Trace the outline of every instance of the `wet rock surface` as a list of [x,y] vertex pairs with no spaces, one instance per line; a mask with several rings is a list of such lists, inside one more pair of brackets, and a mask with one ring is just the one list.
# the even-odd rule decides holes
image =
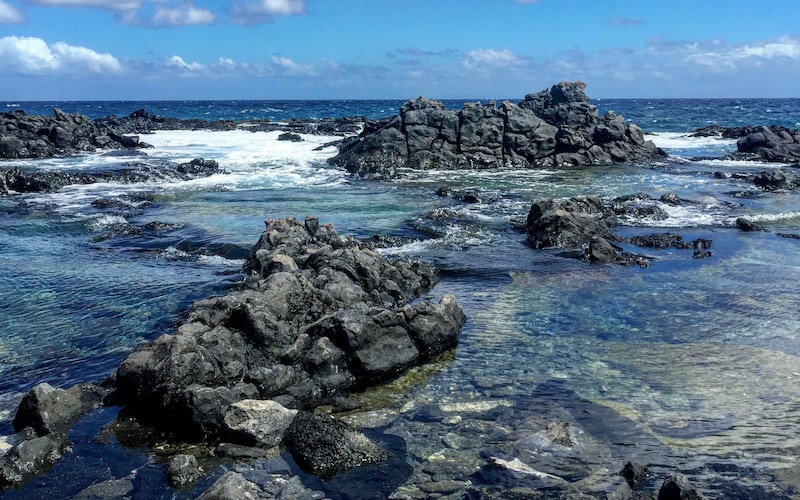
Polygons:
[[642,130],[611,111],[601,118],[585,93],[585,85],[580,82],[562,82],[540,92],[528,95],[517,104],[505,101],[499,107],[495,104],[468,103],[459,111],[449,110],[439,101],[420,97],[403,105],[399,115],[369,124],[358,137],[346,139],[341,145],[339,155],[328,161],[361,176],[375,178],[391,178],[397,176],[400,168],[425,169],[461,169],[515,167],[519,168],[607,164],[647,160],[666,155],[650,141],[645,140]]
[[52,116],[28,115],[22,110],[0,113],[0,158],[40,158],[86,151],[94,151],[98,149],[136,149],[150,147],[146,143],[140,142],[138,136],[127,136],[103,126],[78,113],[72,115],[55,108]]
[[105,182],[118,182],[127,184],[160,181],[177,181],[209,176],[218,173],[225,173],[216,161],[197,158],[189,162],[180,164],[167,163],[160,165],[155,165],[134,162],[124,167],[110,171],[96,172],[42,171],[33,171],[16,168],[0,168],[0,195],[24,193],[52,192],[69,185],[91,184]]
[[224,296],[197,302],[175,335],[165,335],[135,351],[117,370],[117,387],[125,408],[154,425],[172,430],[190,439],[218,440],[230,405],[244,399],[271,399],[289,408],[312,408],[345,392],[396,376],[404,370],[456,345],[458,332],[466,317],[452,296],[444,296],[437,304],[426,300],[409,305],[408,301],[430,289],[436,279],[433,270],[418,262],[388,261],[371,250],[362,249],[356,241],[339,237],[330,224],[320,225],[317,218],[307,218],[305,222],[289,219],[267,221],[267,228],[253,249],[245,267],[252,274],[239,289]]
[[[684,241],[681,235],[674,233],[662,233],[622,238],[611,230],[616,225],[618,216],[633,218],[668,218],[667,214],[645,192],[617,198],[607,203],[595,195],[557,201],[552,199],[537,200],[532,204],[525,226],[527,244],[536,249],[554,248],[581,249],[581,259],[594,263],[614,263],[627,266],[636,265],[643,267],[650,267],[651,258],[622,250],[617,243],[627,243],[641,247],[659,249],[672,248],[688,250],[695,250],[693,258],[704,258],[713,255],[708,250],[712,245],[712,240],[701,238],[691,241]],[[660,198],[659,202],[673,206],[681,201],[674,195]]]

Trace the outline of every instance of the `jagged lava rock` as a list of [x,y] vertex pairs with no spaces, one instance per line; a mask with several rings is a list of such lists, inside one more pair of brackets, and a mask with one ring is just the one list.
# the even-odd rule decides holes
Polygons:
[[528,95],[518,105],[507,101],[498,107],[494,101],[488,104],[468,103],[459,111],[449,110],[439,101],[421,97],[403,104],[399,115],[368,125],[359,136],[343,142],[338,155],[329,161],[361,176],[379,178],[396,177],[399,168],[426,169],[493,168],[508,166],[523,167],[605,164],[647,160],[666,155],[650,141],[646,141],[640,127],[626,123],[622,117],[610,112],[601,117],[590,103],[583,82],[562,82],[540,92]]
[[150,146],[139,141],[138,137],[119,134],[95,123],[87,117],[77,113],[72,115],[55,108],[52,117],[40,115],[28,115],[22,110],[0,113],[0,158],[33,158],[50,157],[55,155],[100,149],[134,149]]
[[433,270],[420,262],[390,261],[352,239],[340,237],[330,224],[320,225],[317,218],[307,218],[305,222],[291,218],[266,221],[266,227],[244,268],[252,274],[237,289],[224,296],[198,301],[175,334],[162,336],[131,354],[117,369],[118,394],[124,406],[152,425],[173,430],[190,439],[218,440],[230,405],[243,399],[270,399],[290,408],[312,408],[344,392],[389,379],[455,345],[465,316],[453,297],[445,295],[438,303],[423,300],[409,305],[410,300],[429,290],[436,280]]

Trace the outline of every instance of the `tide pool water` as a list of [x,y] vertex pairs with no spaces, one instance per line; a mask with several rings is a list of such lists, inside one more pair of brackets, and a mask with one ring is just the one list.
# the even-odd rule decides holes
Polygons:
[[[657,478],[679,469],[709,497],[790,497],[800,488],[800,333],[800,240],[780,237],[776,233],[800,233],[800,195],[793,192],[765,193],[743,179],[715,177],[714,172],[751,174],[777,166],[715,159],[735,149],[735,140],[690,137],[690,129],[712,123],[733,126],[773,123],[794,127],[800,119],[800,100],[595,101],[601,111],[612,109],[642,126],[670,157],[646,164],[535,170],[405,172],[399,180],[383,182],[361,180],[325,163],[336,148],[316,149],[335,138],[307,136],[299,143],[277,141],[278,133],[251,132],[163,131],[141,138],[155,147],[130,157],[100,153],[48,160],[3,161],[3,168],[112,170],[134,162],[181,162],[200,157],[217,160],[226,173],[189,181],[73,186],[54,193],[0,197],[0,416],[4,435],[12,432],[10,420],[22,394],[40,381],[62,386],[105,378],[135,347],[171,331],[193,300],[223,293],[241,279],[240,268],[268,218],[318,216],[342,234],[365,238],[377,234],[415,238],[411,243],[380,251],[393,258],[418,258],[437,266],[441,280],[430,296],[453,293],[469,317],[454,355],[402,391],[364,393],[370,411],[390,416],[379,426],[382,433],[405,440],[408,485],[431,479],[438,460],[456,461],[478,469],[490,455],[522,458],[547,473],[579,481],[609,477],[630,460],[649,464]],[[622,218],[618,232],[624,236],[677,231],[687,239],[712,238],[712,257],[696,261],[689,250],[625,248],[654,258],[650,269],[589,265],[556,250],[535,251],[527,246],[514,221],[524,220],[533,200],[596,194],[606,199],[641,192],[657,197],[672,191],[685,201],[679,206],[660,205],[670,217],[663,220]],[[124,466],[139,467],[134,497],[193,495],[160,489],[163,465],[149,459],[145,449],[90,451],[94,420],[77,431],[74,451],[46,476],[5,497],[71,496],[96,481],[123,476],[126,471],[106,464],[125,455]],[[126,114],[140,107],[169,116],[238,119],[267,117],[366,115],[376,117],[395,113],[401,103],[392,101],[334,102],[251,103],[71,103],[38,103],[91,115]],[[559,462],[556,452],[542,453],[539,431],[555,420],[570,422],[582,449],[580,457]],[[432,404],[463,419],[452,427],[419,416]],[[467,204],[435,192],[441,187],[478,193],[479,203]],[[459,433],[469,424],[493,426],[476,445]],[[770,232],[743,233],[734,225],[743,216],[764,224]],[[313,483],[334,499],[348,486]],[[154,221],[170,224],[171,230],[131,232]],[[441,222],[427,216],[441,207],[457,214]],[[474,485],[491,484],[490,477],[468,475]],[[14,103],[32,113],[29,103]]]

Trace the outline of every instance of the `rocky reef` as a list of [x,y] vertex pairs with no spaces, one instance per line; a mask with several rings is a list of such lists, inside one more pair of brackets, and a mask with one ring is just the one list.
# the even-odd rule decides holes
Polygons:
[[786,163],[800,163],[800,130],[777,126],[722,127],[715,125],[697,129],[692,134],[696,136],[707,137],[717,136],[724,138],[737,139],[737,152],[729,157],[738,160],[753,160]]
[[182,119],[152,115],[142,108],[125,117],[108,116],[93,120],[83,115],[66,113],[56,107],[52,116],[29,115],[22,110],[0,113],[0,159],[44,158],[100,150],[139,149],[152,147],[139,139],[139,134],[149,134],[159,130],[201,130],[224,131],[241,129],[251,131],[281,131],[287,134],[303,134],[339,136],[356,134],[361,130],[365,119],[361,117],[350,117],[314,119],[294,119],[283,122],[272,122],[266,119],[249,121]]
[[[649,266],[651,258],[624,251],[614,243],[627,243],[642,247],[657,249],[672,248],[694,250],[693,258],[710,257],[711,240],[703,238],[685,242],[680,235],[673,233],[660,233],[623,238],[613,232],[611,228],[617,224],[617,216],[652,217],[667,217],[645,192],[617,198],[608,203],[595,196],[586,196],[558,201],[551,199],[543,199],[533,202],[526,221],[525,228],[528,244],[535,249],[553,248],[578,249],[582,252],[579,257],[589,262]],[[659,201],[672,204],[681,202],[671,193],[661,197]]]
[[56,108],[52,117],[40,115],[28,115],[22,110],[0,113],[0,158],[39,158],[102,149],[135,149],[149,147],[146,143],[140,142],[137,136],[124,135],[118,131],[101,125],[80,114],[68,114]]
[[221,297],[198,301],[175,335],[165,335],[133,352],[118,368],[116,381],[120,400],[126,409],[154,425],[175,431],[187,439],[223,439],[225,413],[230,405],[243,399],[271,399],[289,408],[311,408],[332,400],[346,391],[377,383],[456,345],[458,333],[466,318],[453,297],[446,295],[437,303],[423,301],[409,304],[410,300],[429,290],[435,280],[433,269],[418,262],[389,262],[373,251],[361,248],[355,241],[338,236],[331,225],[320,225],[317,218],[308,218],[303,222],[291,218],[267,221],[267,227],[248,259],[246,269],[252,273],[239,289]]
[[540,92],[528,95],[518,104],[505,101],[499,107],[495,104],[468,103],[460,111],[450,110],[440,101],[420,97],[402,105],[399,115],[368,124],[359,136],[345,140],[338,155],[329,161],[361,176],[377,178],[395,178],[399,168],[426,169],[494,168],[503,167],[539,167],[606,164],[647,160],[666,155],[650,141],[645,140],[642,130],[635,125],[625,123],[623,117],[610,112],[601,117],[590,103],[583,82],[562,82]]
[[138,183],[154,181],[175,180],[186,180],[194,178],[205,177],[218,173],[224,173],[217,161],[200,158],[196,158],[191,161],[179,164],[167,163],[156,165],[134,162],[130,162],[126,167],[110,170],[93,172],[60,170],[56,171],[40,170],[25,170],[18,168],[0,168],[0,195],[41,192],[51,192],[56,191],[68,185],[91,184],[103,182]]
[[[301,221],[291,218],[266,221],[266,228],[244,266],[249,275],[239,288],[224,296],[197,301],[174,335],[166,334],[134,351],[103,384],[83,384],[64,390],[42,383],[25,394],[13,422],[17,434],[11,438],[12,447],[0,460],[0,488],[18,486],[57,463],[69,445],[66,434],[77,419],[102,406],[122,406],[123,419],[131,418],[166,433],[175,441],[203,442],[225,456],[260,456],[283,444],[302,468],[326,478],[341,471],[384,460],[389,456],[380,446],[344,422],[309,411],[323,404],[347,404],[346,393],[390,379],[454,347],[466,318],[453,296],[445,295],[436,303],[426,300],[411,301],[430,290],[436,280],[434,269],[420,262],[390,261],[352,239],[339,236],[330,224],[321,225],[315,216]],[[193,484],[201,475],[193,457],[178,455],[170,466],[168,481],[181,487]]]

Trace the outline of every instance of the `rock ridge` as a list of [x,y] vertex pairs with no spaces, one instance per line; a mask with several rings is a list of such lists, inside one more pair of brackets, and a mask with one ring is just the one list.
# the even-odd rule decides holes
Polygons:
[[667,155],[650,141],[645,140],[643,131],[637,126],[625,123],[623,117],[611,112],[600,118],[595,107],[590,104],[582,82],[562,82],[535,94],[529,94],[517,104],[506,101],[499,106],[493,101],[485,105],[478,102],[465,104],[460,111],[450,110],[440,101],[421,97],[407,102],[400,108],[400,114],[377,122],[369,122],[359,136],[346,139],[341,145],[339,154],[328,161],[360,176],[375,178],[396,178],[399,168],[430,169],[520,168],[606,164],[646,160]]
[[164,335],[134,352],[117,368],[116,379],[119,398],[126,409],[152,425],[174,431],[186,439],[218,440],[224,438],[224,417],[230,405],[244,399],[271,399],[289,408],[310,409],[354,389],[378,383],[455,346],[465,316],[454,297],[445,294],[437,304],[428,300],[410,302],[433,287],[436,278],[432,268],[419,262],[389,261],[351,239],[340,237],[329,223],[321,225],[316,217],[310,217],[302,222],[293,218],[266,221],[266,228],[244,267],[251,274],[239,288],[226,295],[196,302],[184,323],[171,335]]

